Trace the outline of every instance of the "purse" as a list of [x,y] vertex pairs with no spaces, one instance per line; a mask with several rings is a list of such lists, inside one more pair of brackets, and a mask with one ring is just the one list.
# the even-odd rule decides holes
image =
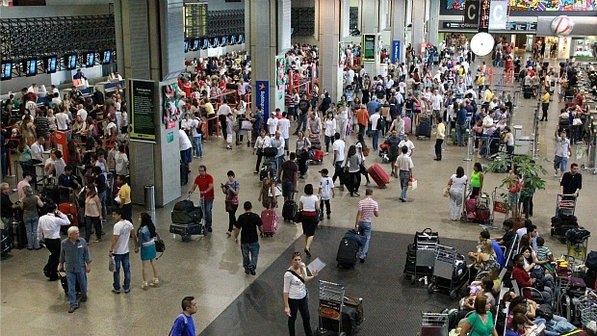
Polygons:
[[368,157],[370,153],[370,148],[368,147],[363,147],[362,150],[363,155],[366,157]]
[[161,252],[161,253],[165,252],[166,247],[165,244],[165,243],[158,234],[154,239],[155,240],[155,244],[156,252]]
[[443,193],[443,197],[448,197],[449,195],[449,191],[450,187],[446,186],[445,188],[444,186]]

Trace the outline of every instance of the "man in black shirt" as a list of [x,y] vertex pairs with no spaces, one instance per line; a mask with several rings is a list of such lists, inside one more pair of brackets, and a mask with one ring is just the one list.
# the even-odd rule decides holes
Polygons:
[[296,153],[290,153],[290,158],[281,165],[279,179],[282,183],[282,193],[285,201],[292,198],[292,193],[296,190],[298,175],[298,166],[296,162]]
[[252,202],[246,201],[243,206],[245,212],[239,216],[235,224],[234,233],[235,242],[238,242],[238,237],[242,230],[240,243],[243,261],[243,266],[246,274],[256,275],[255,271],[259,253],[260,246],[259,243],[259,236],[257,233],[257,228],[262,233],[261,227],[262,223],[260,216],[252,212]]
[[577,163],[572,163],[570,171],[563,174],[562,179],[560,183],[560,195],[566,195],[573,194],[578,198],[579,192],[582,188],[582,174],[579,173],[579,168]]
[[303,95],[299,102],[298,103],[298,110],[299,110],[297,126],[295,132],[292,134],[297,135],[299,131],[305,132],[307,124],[307,118],[308,112],[310,108],[310,103],[307,99],[307,98],[306,94],[303,94]]

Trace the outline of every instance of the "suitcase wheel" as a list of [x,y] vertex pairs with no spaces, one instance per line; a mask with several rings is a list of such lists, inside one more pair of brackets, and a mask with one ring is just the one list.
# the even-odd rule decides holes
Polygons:
[[427,288],[428,295],[429,294],[433,294],[436,290],[436,285],[434,283],[430,283]]
[[183,242],[188,242],[192,240],[192,239],[191,235],[181,235],[181,238]]

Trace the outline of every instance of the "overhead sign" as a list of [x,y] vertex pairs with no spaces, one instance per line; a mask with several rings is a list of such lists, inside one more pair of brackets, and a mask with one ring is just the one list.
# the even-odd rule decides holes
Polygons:
[[154,102],[155,100],[155,82],[151,81],[136,80],[130,79],[127,86],[129,96],[130,122],[132,129],[130,135],[129,133],[131,139],[154,141],[156,140],[155,117],[156,112],[155,110],[156,106]]
[[481,0],[480,3],[479,26],[478,31],[481,32],[488,32],[489,23],[490,7],[490,0]]
[[488,28],[490,31],[501,30],[505,30],[506,28],[508,17],[508,0],[491,0]]
[[464,22],[456,21],[440,21],[440,27],[444,30],[455,31],[453,30],[470,31],[476,31],[478,26],[477,24],[468,24]]
[[394,40],[393,39],[392,44],[391,63],[395,63],[400,61],[400,54],[401,44],[400,40]]
[[478,25],[479,21],[479,11],[480,13],[479,4],[479,0],[466,0],[465,4],[464,17],[464,22],[468,24],[471,24]]
[[256,91],[257,95],[256,96],[256,106],[261,107],[264,115],[264,126],[267,121],[267,119],[271,113],[269,103],[270,98],[269,95],[269,81],[257,80],[256,85],[257,90]]
[[530,31],[535,32],[537,29],[537,23],[535,22],[508,22],[506,26],[506,30],[511,31],[518,31],[525,32]]

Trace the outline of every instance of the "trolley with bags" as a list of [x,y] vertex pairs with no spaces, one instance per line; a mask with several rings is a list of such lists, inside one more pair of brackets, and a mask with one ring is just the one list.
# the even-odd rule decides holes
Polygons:
[[169,232],[173,234],[177,234],[181,236],[182,241],[190,241],[192,235],[205,235],[206,233],[204,222],[204,212],[203,202],[200,207],[195,207],[193,202],[190,199],[190,194],[186,200],[180,201],[175,204],[171,214],[171,220],[172,222],[169,228]]
[[558,194],[556,197],[556,205],[555,216],[551,218],[551,236],[559,240],[564,244],[566,241],[566,233],[571,229],[578,228],[579,226],[575,212],[577,197],[573,194],[566,194],[562,195]]
[[433,269],[435,261],[435,251],[436,247],[439,243],[439,236],[438,232],[433,232],[431,228],[426,228],[420,232],[416,232],[413,244],[409,244],[407,248],[407,256],[404,271],[404,279],[409,279],[413,285],[416,281],[423,280],[427,285],[427,278],[433,275]]
[[449,328],[449,314],[439,313],[423,312],[421,318],[421,330],[418,336],[448,336]]
[[453,300],[457,298],[459,290],[465,285],[466,285],[469,279],[469,271],[466,265],[464,256],[458,253],[454,247],[437,244],[435,251],[435,259],[433,269],[433,276],[431,281],[428,286],[428,292],[431,294],[437,292],[448,292],[451,299]]
[[351,335],[355,333],[357,328],[364,320],[363,307],[363,299],[345,295],[345,290],[344,285],[321,280],[319,282],[319,297],[318,316],[319,320],[318,335]]
[[566,254],[573,257],[578,260],[586,260],[588,246],[588,242],[591,234],[589,231],[582,227],[578,227],[570,229],[566,232]]

